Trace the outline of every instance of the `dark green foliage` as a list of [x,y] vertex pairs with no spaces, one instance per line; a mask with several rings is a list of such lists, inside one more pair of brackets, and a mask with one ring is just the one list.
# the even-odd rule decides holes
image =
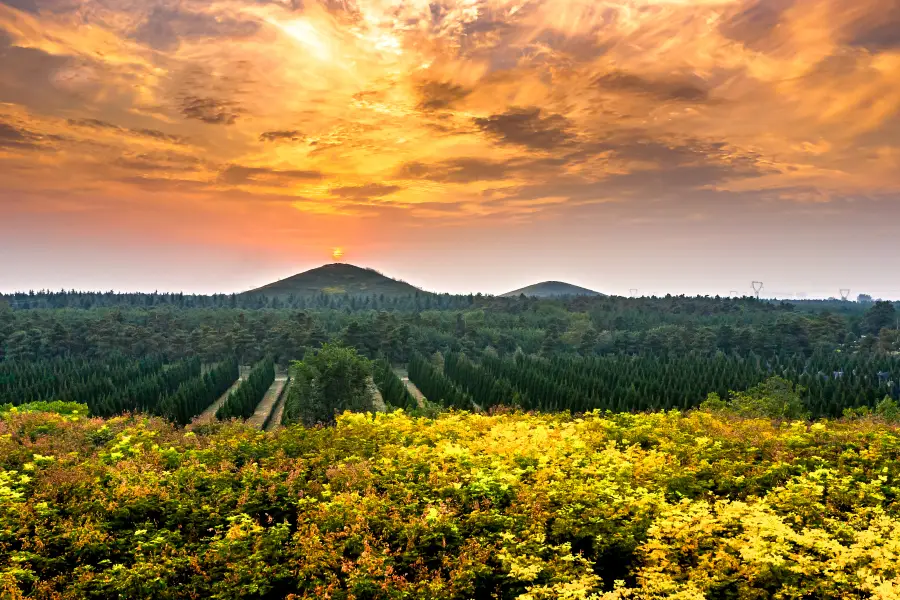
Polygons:
[[239,376],[239,371],[237,360],[233,358],[217,364],[207,372],[182,382],[174,392],[166,395],[161,399],[156,413],[180,425],[187,425],[192,418],[198,415],[224,394]]
[[[95,414],[115,414],[128,410],[154,411],[158,386],[149,378],[159,367],[122,377],[102,371],[118,361],[117,374],[135,359],[158,353],[171,362],[198,358],[208,365],[231,355],[253,364],[269,354],[283,366],[330,340],[341,340],[367,358],[383,357],[393,364],[406,363],[414,352],[425,356],[463,354],[472,362],[446,374],[482,408],[488,408],[504,393],[502,379],[512,387],[513,395],[502,403],[535,408],[638,410],[694,407],[709,394],[747,389],[776,374],[806,389],[802,396],[812,416],[838,416],[847,408],[872,407],[885,396],[900,399],[900,331],[896,331],[896,309],[889,303],[821,302],[785,303],[706,297],[540,299],[421,295],[408,298],[335,294],[281,299],[278,307],[304,307],[272,309],[273,303],[227,296],[37,294],[9,296],[11,308],[0,306],[0,384],[10,381],[10,374],[40,363],[96,363],[100,372],[65,373],[48,383],[40,376],[37,385],[0,386],[3,402],[18,403],[57,397],[90,403]],[[490,360],[508,363],[518,352],[528,366],[496,374]],[[24,309],[20,306],[87,306],[87,309]],[[475,366],[502,382],[495,391]],[[122,398],[122,387],[133,388]],[[517,369],[534,371],[523,375]]]
[[33,362],[17,361],[0,362],[0,404],[7,403],[15,405],[30,402],[56,400],[86,404],[94,402],[99,398],[112,393],[133,379],[150,375],[163,367],[162,357],[150,356],[136,361],[118,355],[105,360],[91,360],[68,358],[57,358]]
[[455,353],[448,353],[445,358],[444,365],[444,374],[469,395],[481,409],[486,410],[498,405],[520,405],[519,394],[506,378],[496,377],[480,366],[467,359],[464,355]]
[[432,402],[439,403],[446,407],[467,410],[473,410],[473,404],[471,396],[462,390],[448,377],[433,366],[428,359],[417,353],[412,356],[409,365],[409,378],[419,389],[426,398]]
[[354,349],[338,344],[324,344],[320,350],[308,352],[303,361],[296,361],[291,368],[291,384],[286,396],[282,424],[301,423],[308,425],[324,424],[329,425],[334,423],[336,415],[345,411],[362,412],[373,410],[373,401],[368,381],[372,373],[371,363]]
[[407,410],[412,410],[417,408],[417,403],[398,376],[394,372],[389,362],[383,359],[379,359],[373,363],[373,379],[380,392],[385,403],[393,407],[400,408]]
[[897,323],[897,313],[893,303],[885,301],[877,301],[871,308],[867,310],[863,318],[862,327],[862,332],[871,335],[877,335],[884,328],[896,327]]
[[254,366],[248,376],[228,397],[216,413],[216,418],[222,420],[234,418],[246,419],[252,415],[256,407],[262,400],[275,378],[274,362],[270,356]]
[[158,371],[148,374],[143,377],[127,379],[110,393],[88,400],[92,415],[107,417],[127,412],[145,412],[158,415],[164,414],[159,407],[159,403],[162,398],[178,389],[184,382],[201,375],[201,364],[199,359],[193,358],[164,366]]
[[[746,390],[775,375],[799,384],[798,392],[812,417],[839,417],[845,407],[873,406],[886,395],[896,395],[900,372],[900,366],[891,356],[847,355],[831,353],[815,355],[808,359],[798,356],[773,358],[767,361],[752,355],[747,358],[719,354],[712,358],[697,356],[606,356],[586,359],[564,356],[547,359],[522,355],[505,358],[485,355],[480,365],[495,378],[507,380],[519,395],[516,400],[510,399],[507,404],[519,403],[523,408],[537,410],[568,410],[580,412],[596,409],[619,411],[636,411],[670,409],[684,410],[698,406],[711,392],[726,398],[731,390]],[[465,385],[468,378],[484,377],[478,374],[462,374],[455,363],[446,371],[456,382]],[[480,389],[487,389],[487,383],[479,383]]]

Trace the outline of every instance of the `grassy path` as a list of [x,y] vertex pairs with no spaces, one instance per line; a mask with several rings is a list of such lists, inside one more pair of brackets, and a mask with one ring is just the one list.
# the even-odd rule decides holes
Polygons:
[[395,374],[397,375],[418,404],[419,408],[423,407],[424,396],[414,383],[410,381],[406,369],[394,369]]
[[287,375],[281,375],[276,377],[274,382],[266,392],[263,398],[257,406],[253,415],[245,422],[257,429],[262,429],[276,404],[281,397],[281,393],[287,382]]
[[235,390],[240,384],[249,374],[249,367],[239,367],[239,377],[224,394],[198,416],[197,415],[187,427],[189,429],[201,423],[207,423],[215,420],[215,415],[218,410],[227,399],[231,392]]
[[285,389],[281,392],[276,404],[272,411],[270,419],[265,423],[264,428],[267,431],[272,431],[281,426],[282,417],[284,410],[287,393],[287,389],[286,389],[290,382],[288,380],[285,384]]
[[387,408],[380,391],[375,383],[371,375],[368,379],[368,387],[372,396],[374,409],[378,412],[386,412]]

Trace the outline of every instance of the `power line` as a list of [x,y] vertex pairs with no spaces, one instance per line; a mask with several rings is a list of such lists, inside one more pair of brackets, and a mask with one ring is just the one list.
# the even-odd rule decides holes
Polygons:
[[757,299],[759,299],[760,293],[762,290],[764,286],[763,282],[759,281],[754,281],[750,283],[752,284],[751,285],[754,290]]

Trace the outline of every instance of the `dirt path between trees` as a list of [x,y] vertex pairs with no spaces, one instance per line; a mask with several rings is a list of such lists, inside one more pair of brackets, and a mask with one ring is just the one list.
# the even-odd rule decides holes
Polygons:
[[287,383],[287,375],[278,375],[256,408],[253,415],[247,419],[246,423],[257,429],[262,429],[273,410],[277,402],[280,400],[282,391]]
[[215,415],[218,410],[227,399],[231,392],[237,389],[241,382],[246,379],[249,374],[250,367],[239,367],[239,377],[225,393],[221,396],[211,405],[198,416],[193,419],[191,423],[187,426],[187,430],[202,423],[207,423],[215,420]]
[[277,402],[272,412],[271,417],[264,427],[266,431],[272,431],[281,426],[282,416],[284,411],[287,393],[287,387],[291,381],[288,380],[285,384],[284,390],[280,393],[280,397]]
[[405,369],[394,369],[395,373],[416,401],[419,407],[422,408],[423,404],[424,396],[414,383],[409,380],[408,374]]
[[369,376],[367,384],[373,399],[373,406],[376,412],[386,412],[387,408],[380,391],[374,381],[373,377]]

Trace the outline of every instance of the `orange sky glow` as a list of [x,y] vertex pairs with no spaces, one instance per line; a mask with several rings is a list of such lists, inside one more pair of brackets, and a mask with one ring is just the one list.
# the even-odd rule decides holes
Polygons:
[[351,258],[432,290],[499,293],[543,279],[563,279],[616,294],[635,287],[648,293],[724,293],[764,277],[773,293],[835,295],[839,286],[900,298],[900,98],[900,2],[891,0],[0,0],[0,291],[46,287],[235,291],[329,261],[335,248],[344,248]]

